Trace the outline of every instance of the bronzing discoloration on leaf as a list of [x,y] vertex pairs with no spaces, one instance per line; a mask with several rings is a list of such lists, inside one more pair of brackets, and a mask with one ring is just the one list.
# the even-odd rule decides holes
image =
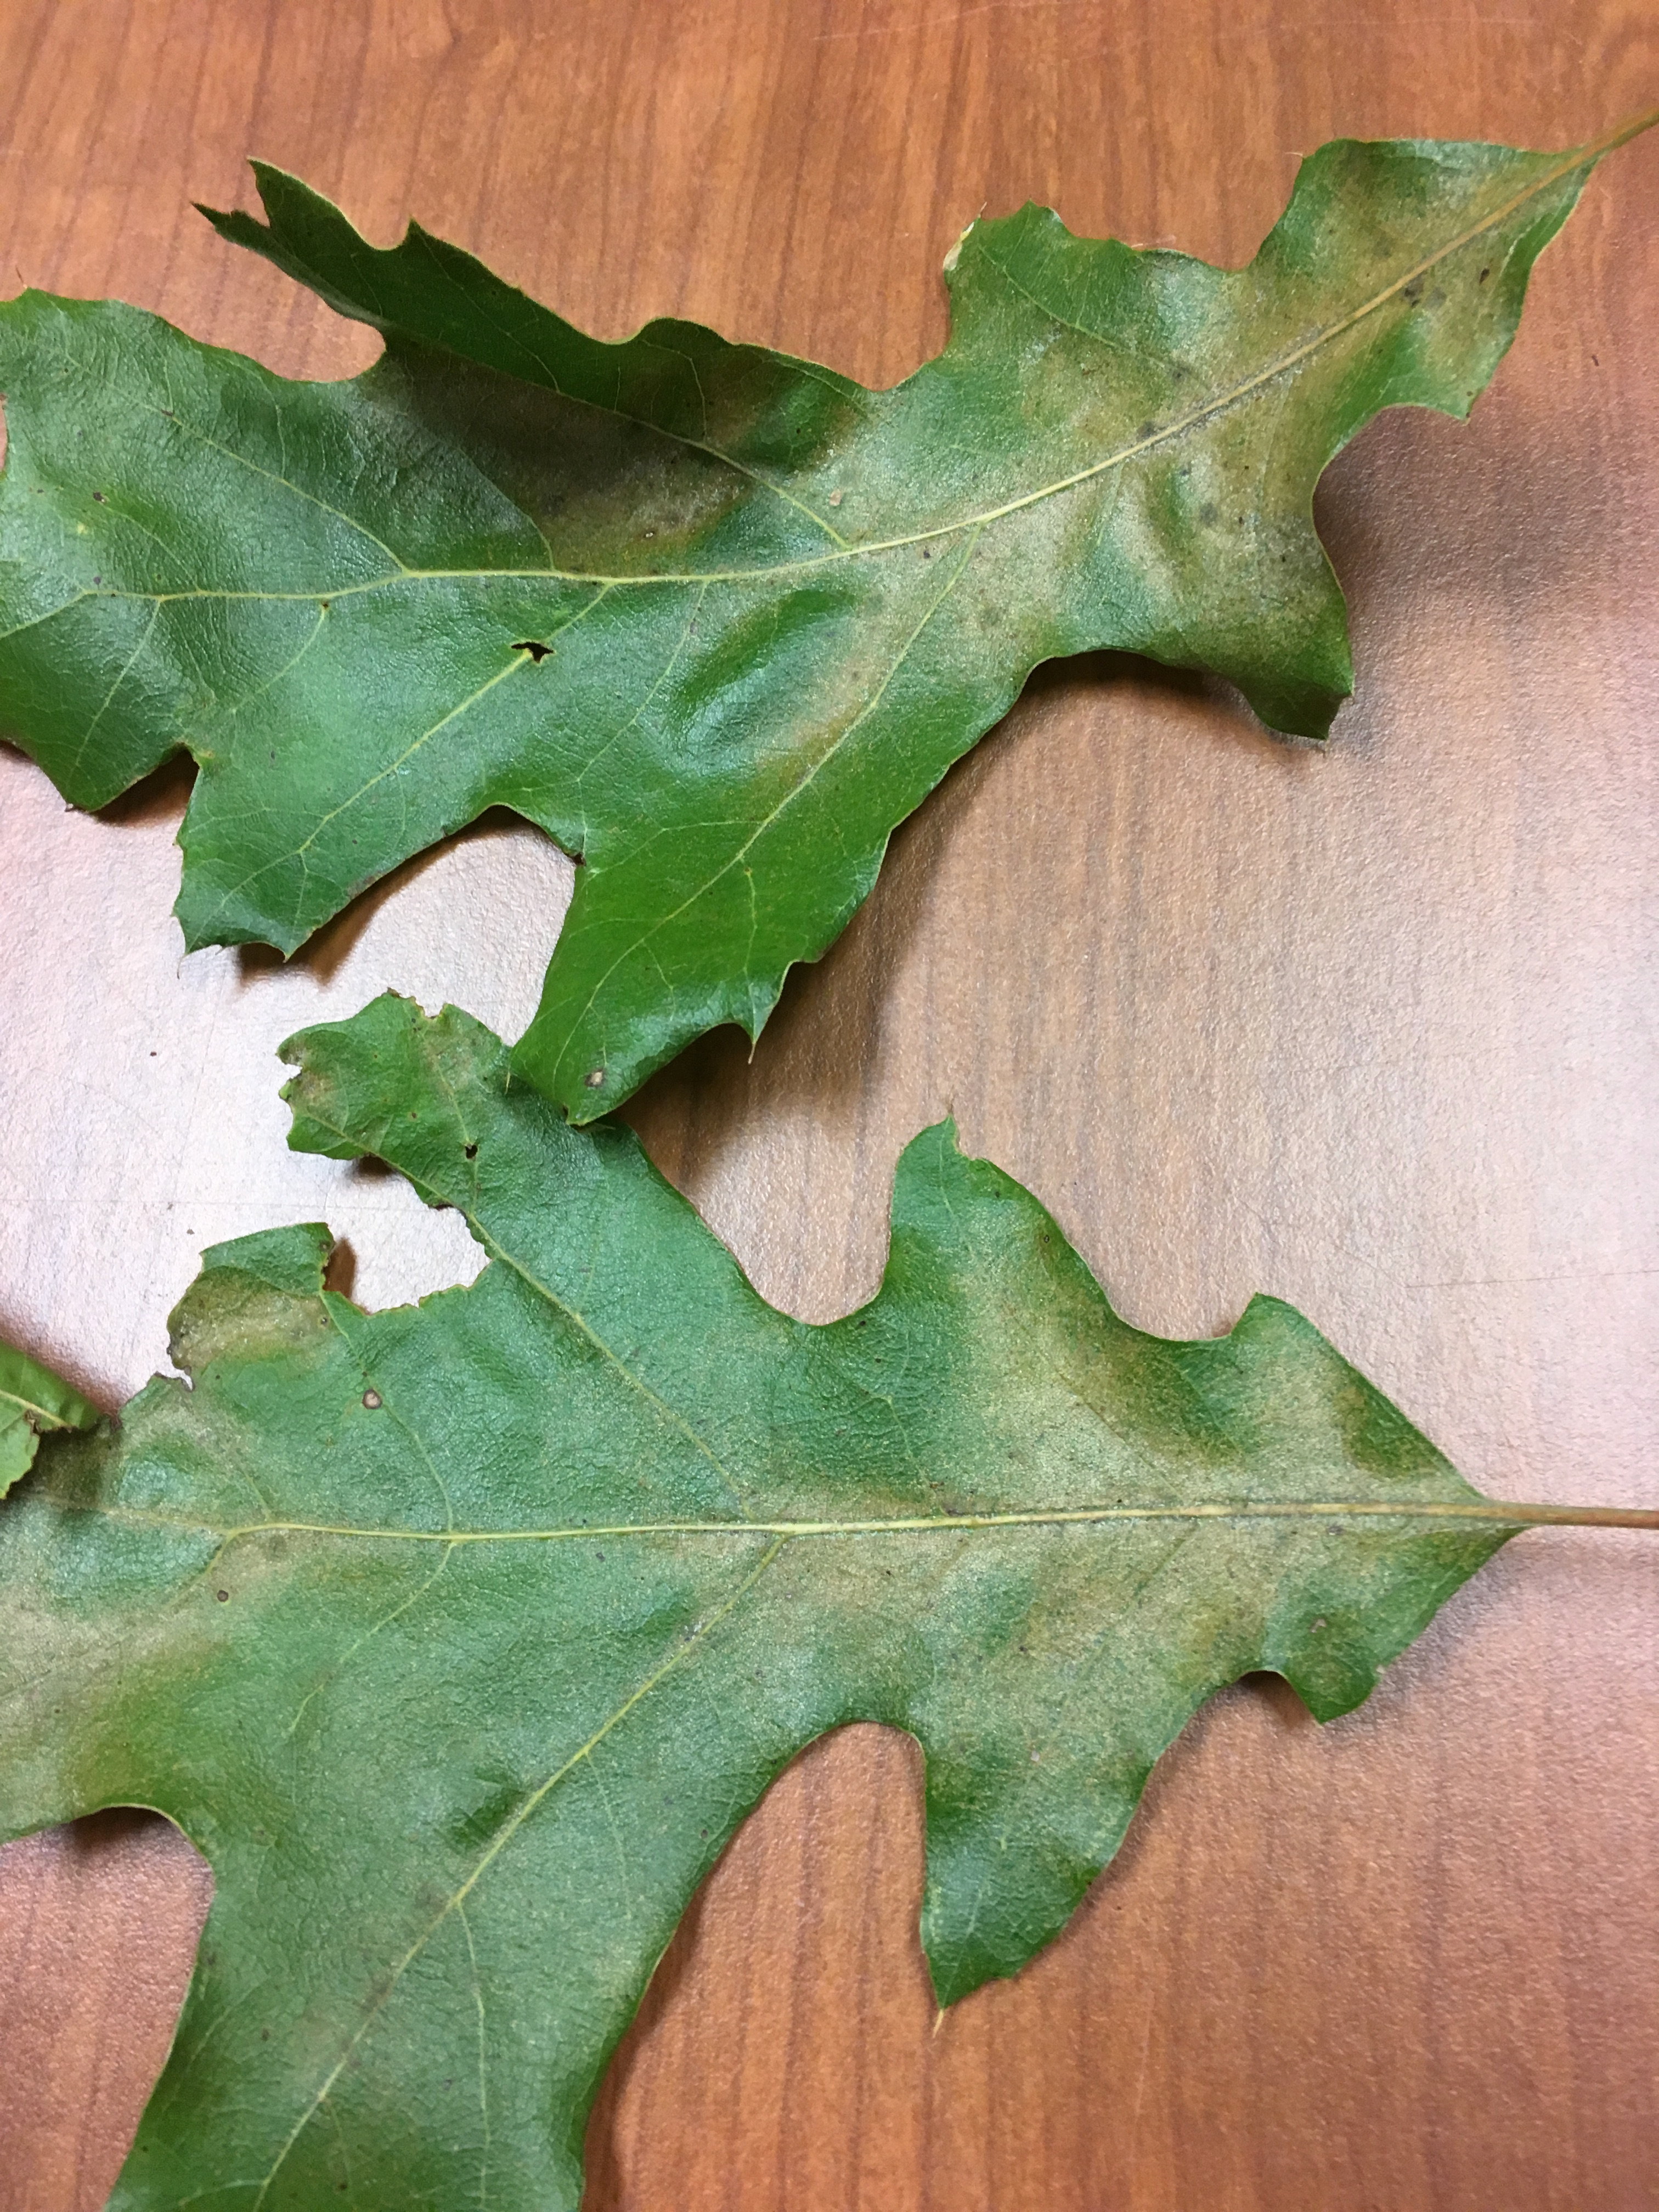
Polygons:
[[1322,1718],[1350,1710],[1449,1593],[1521,1525],[1581,1514],[1486,1501],[1296,1312],[1259,1298],[1224,1340],[1168,1343],[1126,1326],[1035,1199],[935,1127],[900,1160],[883,1287],[860,1312],[813,1327],[771,1309],[620,1126],[580,1130],[508,1073],[507,1050],[471,1018],[392,998],[292,1042],[295,1144],[391,1162],[433,1203],[459,1206],[489,1260],[475,1284],[372,1316],[325,1288],[327,1232],[303,1224],[211,1249],[174,1320],[173,1350],[191,1377],[149,1384],[114,1428],[55,1442],[0,1512],[0,1831],[11,1836],[113,1802],[161,1808],[212,1862],[216,1901],[174,2051],[115,2197],[124,2212],[203,2203],[301,2212],[332,2202],[536,2212],[578,2203],[584,2122],[605,2063],[698,1881],[782,1765],[824,1729],[863,1718],[911,1730],[925,1753],[928,1864],[922,1936],[942,2001],[1018,1968],[1057,1931],[1121,1839],[1151,1766],[1206,1697],[1252,1668],[1278,1670]]
[[1243,270],[1075,237],[1043,209],[971,226],[950,258],[952,334],[942,355],[885,392],[687,323],[658,321],[617,345],[592,339],[418,228],[380,252],[294,178],[258,168],[269,222],[216,215],[219,228],[386,336],[383,361],[350,383],[293,384],[125,307],[25,295],[0,311],[0,368],[12,443],[0,494],[0,718],[77,804],[100,805],[181,745],[202,763],[186,824],[179,914],[189,943],[259,939],[290,951],[369,882],[495,803],[518,809],[586,863],[517,1068],[580,1122],[606,1112],[696,1034],[728,1020],[758,1033],[793,962],[819,956],[870,890],[892,830],[1011,703],[1037,661],[1104,646],[1222,672],[1274,727],[1319,738],[1352,683],[1344,605],[1312,526],[1312,491],[1323,467],[1381,407],[1409,402],[1464,416],[1511,341],[1534,258],[1568,215],[1594,161],[1640,125],[1559,155],[1458,144],[1333,143],[1304,163],[1285,216]]

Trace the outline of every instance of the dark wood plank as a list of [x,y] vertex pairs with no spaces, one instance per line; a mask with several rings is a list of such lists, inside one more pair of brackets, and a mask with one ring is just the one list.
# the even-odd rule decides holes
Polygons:
[[[722,1035],[659,1077],[634,1110],[650,1146],[775,1299],[823,1317],[873,1287],[895,1152],[939,1112],[1045,1197],[1132,1318],[1165,1330],[1223,1328],[1257,1286],[1295,1299],[1493,1492],[1657,1503],[1652,923],[1659,851],[1651,702],[1659,646],[1659,143],[1621,154],[1540,269],[1519,345],[1470,426],[1391,416],[1332,471],[1320,511],[1353,603],[1362,691],[1325,757],[1267,739],[1228,693],[1109,658],[1049,672],[905,831],[871,906],[817,969],[798,973],[755,1057]],[[1279,1688],[1245,1684],[1200,1719],[1158,1773],[1125,1851],[1049,1954],[935,2025],[915,1931],[923,1848],[914,1748],[871,1729],[817,1746],[774,1790],[696,1903],[614,2067],[590,2134],[595,2211],[1283,2212],[1292,2205],[1620,2212],[1659,2202],[1659,1630],[1653,1557],[1630,1539],[1532,1535],[1462,1595],[1360,1713],[1322,1732]],[[1340,131],[1571,142],[1655,96],[1646,0],[1511,0],[1500,16],[1392,0],[568,0],[556,8],[491,0],[9,0],[0,153],[7,277],[135,300],[294,374],[349,372],[373,346],[205,229],[187,204],[243,198],[246,150],[300,169],[386,239],[410,211],[607,333],[672,311],[890,380],[941,340],[940,258],[965,220],[1037,198],[1078,228],[1243,259],[1281,204],[1298,153]],[[394,1185],[284,1153],[271,1045],[303,1020],[350,1011],[385,982],[521,1023],[569,886],[568,868],[522,827],[489,823],[364,901],[286,970],[226,952],[180,959],[168,909],[184,784],[166,777],[102,822],[69,815],[27,762],[1,751],[0,1326],[114,1402],[164,1359],[164,1316],[204,1241],[325,1211],[356,1248],[358,1295],[385,1304],[468,1270],[465,1244]],[[92,2212],[110,2188],[185,1984],[208,1878],[164,1823],[112,1815],[0,1855],[0,2209]]]

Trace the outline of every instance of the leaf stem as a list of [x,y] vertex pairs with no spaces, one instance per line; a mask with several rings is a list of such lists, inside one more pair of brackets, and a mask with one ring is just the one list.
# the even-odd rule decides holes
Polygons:
[[1611,130],[1585,149],[1598,159],[1659,123],[1659,105],[1635,114]]
[[1659,1509],[1614,1506],[1583,1506],[1535,1503],[1490,1501],[1481,1508],[1456,1509],[1460,1514],[1522,1526],[1599,1527],[1632,1529],[1659,1530]]
[[[1525,1528],[1561,1526],[1659,1531],[1659,1509],[1503,1501],[1477,1496],[1467,1500],[1316,1499],[1206,1501],[1194,1504],[1121,1504],[1107,1506],[951,1512],[827,1520],[789,1519],[693,1520],[498,1528],[420,1528],[277,1520],[222,1528],[179,1516],[100,1505],[91,1509],[113,1519],[214,1534],[225,1544],[260,1535],[305,1535],[364,1541],[432,1543],[452,1546],[690,1537],[793,1540],[957,1533],[1043,1527],[1085,1526],[1151,1521],[1351,1520],[1428,1521]],[[69,1501],[54,1501],[70,1511],[88,1510]]]

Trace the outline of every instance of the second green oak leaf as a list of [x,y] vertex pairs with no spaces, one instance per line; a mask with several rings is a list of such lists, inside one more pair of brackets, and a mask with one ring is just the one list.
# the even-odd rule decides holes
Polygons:
[[325,1229],[283,1228],[214,1249],[174,1317],[173,1354],[192,1381],[155,1380],[98,1435],[43,1441],[39,1465],[0,1507],[0,1838],[125,1802],[163,1810],[211,1862],[215,1899],[175,2045],[112,2203],[118,2212],[311,2212],[339,2200],[402,2212],[575,2212],[586,2118],[605,2065],[697,1884],[782,1765],[824,1730],[859,1719],[910,1730],[925,1754],[928,1872],[921,1935],[941,2001],[1015,1971],[1058,1931],[1121,1840],[1152,1764],[1206,1698],[1250,1669],[1276,1669],[1322,1718],[1352,1709],[1455,1588],[1520,1525],[1575,1513],[1488,1502],[1289,1306],[1258,1298],[1224,1340],[1165,1342],[1125,1325],[1036,1200],[935,1127],[901,1158],[883,1285],[860,1311],[812,1327],[769,1307],[623,1127],[580,1131],[509,1073],[505,1048],[471,1018],[391,999],[293,1042],[295,1144],[391,1162],[431,1201],[459,1207],[489,1262],[474,1285],[372,1316],[324,1287]]

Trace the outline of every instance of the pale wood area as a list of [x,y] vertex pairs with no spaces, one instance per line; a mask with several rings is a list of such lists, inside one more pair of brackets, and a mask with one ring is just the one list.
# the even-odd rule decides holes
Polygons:
[[[1653,921],[1659,874],[1654,707],[1659,658],[1659,133],[1611,161],[1540,270],[1518,345],[1470,425],[1389,416],[1331,471],[1320,512],[1353,606],[1360,691],[1325,757],[1270,739],[1226,692],[1112,659],[1052,670],[899,838],[877,896],[819,969],[798,973],[753,1060],[729,1031],[688,1054],[636,1103],[637,1126],[771,1297],[821,1318],[873,1287],[896,1152],[940,1112],[1048,1201],[1131,1318],[1172,1332],[1224,1328],[1257,1286],[1297,1302],[1495,1493],[1659,1504]],[[1659,1554],[1639,1538],[1545,1533],[1510,1547],[1353,1717],[1322,1732],[1278,1685],[1243,1684],[1202,1717],[1158,1772],[1125,1850],[1049,1954],[935,2025],[915,1930],[923,1849],[914,1748],[872,1729],[819,1745],[779,1784],[696,1903],[614,2067],[589,2136],[594,2212],[1625,2212],[1659,2203]],[[5,1],[0,271],[75,294],[119,294],[291,373],[347,373],[373,342],[210,233],[188,204],[246,200],[246,151],[301,171],[383,240],[413,211],[577,319],[611,335],[670,311],[890,381],[942,339],[941,257],[967,220],[1037,198],[1080,229],[1243,259],[1281,205],[1299,153],[1340,132],[1573,143],[1656,97],[1652,0],[1509,0],[1500,13],[1399,0],[660,0]],[[164,1318],[207,1241],[324,1212],[356,1247],[357,1295],[381,1304],[473,1271],[465,1239],[392,1182],[284,1152],[274,1042],[387,984],[521,1024],[568,889],[568,867],[521,825],[491,822],[363,901],[289,968],[220,951],[183,960],[170,918],[185,779],[166,774],[102,822],[70,814],[21,756],[0,750],[0,1327],[112,1405],[165,1359]],[[92,2212],[109,2191],[184,1991],[208,1876],[170,1828],[115,1814],[0,1856],[0,2208]]]

